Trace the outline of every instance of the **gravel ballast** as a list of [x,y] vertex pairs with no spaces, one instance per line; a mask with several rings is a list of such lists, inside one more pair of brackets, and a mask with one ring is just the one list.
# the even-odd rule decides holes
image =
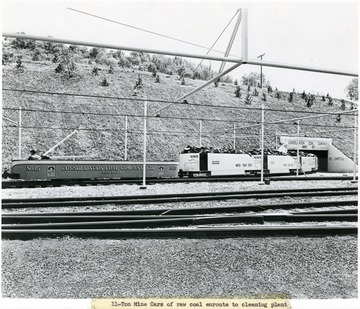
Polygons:
[[270,190],[293,189],[309,188],[344,187],[350,186],[357,187],[357,185],[348,180],[328,181],[314,180],[312,181],[275,181],[268,185],[260,185],[256,182],[223,182],[175,183],[164,183],[147,185],[147,190],[140,190],[138,185],[120,185],[98,186],[76,186],[54,187],[36,188],[6,189],[2,190],[2,198],[7,199],[31,198],[60,197],[74,197],[81,196],[85,197],[98,196],[119,196],[140,195],[163,194],[195,193],[208,192],[215,192],[259,190]]
[[279,293],[289,294],[293,298],[357,298],[357,237],[299,238],[270,238],[202,239],[104,240],[82,240],[68,237],[54,240],[40,239],[29,241],[3,241],[2,248],[2,289],[3,297],[24,298],[72,298],[178,296],[234,296],[246,294]]
[[[120,239],[116,240],[82,239],[67,237],[52,239],[38,239],[25,241],[15,240],[2,240],[2,297],[19,298],[87,298],[110,297],[229,297],[247,294],[287,294],[294,298],[357,298],[357,237],[347,236],[315,238],[296,237],[204,239]],[[3,190],[3,198],[95,196],[156,194],[198,192],[303,188],[357,186],[349,181],[310,181],[306,182],[272,182],[270,186],[261,186],[253,182],[232,183],[162,184],[151,185],[145,190],[140,190],[136,185],[18,189]],[[271,200],[246,200],[246,203],[270,203]],[[289,202],[292,198],[286,198],[275,202]],[[339,197],[335,196],[330,198],[338,201]],[[183,202],[175,207],[184,207]],[[235,203],[223,201],[221,204]],[[128,204],[128,208],[136,206]],[[74,208],[72,212],[80,211]]]

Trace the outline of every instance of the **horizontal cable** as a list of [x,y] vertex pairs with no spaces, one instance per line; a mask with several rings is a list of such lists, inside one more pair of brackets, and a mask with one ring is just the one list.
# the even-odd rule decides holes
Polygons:
[[[117,24],[145,32],[162,37],[180,42],[187,44],[205,49],[209,49],[210,48],[195,43],[180,39],[176,38],[172,36],[166,35],[156,32],[141,28],[124,23],[113,20],[97,15],[78,10],[72,8],[68,8],[68,9],[73,11],[79,13],[93,17],[106,21]],[[224,30],[225,30],[240,10],[238,9],[235,14],[231,19],[230,21]],[[224,52],[213,49],[213,51],[223,54],[224,54]]]
[[[251,123],[255,125],[253,126],[257,126],[262,123],[259,121],[248,121],[221,119],[196,118],[179,117],[163,116],[159,117],[155,116],[146,116],[146,118],[165,119],[177,120],[200,121],[211,122],[236,123]],[[135,115],[117,114],[99,113],[95,113],[81,112],[77,113],[69,111],[51,111],[47,110],[27,109],[22,109],[22,111],[39,112],[60,113],[82,115],[91,114],[89,115],[109,116],[116,117],[114,116],[122,117],[126,116],[136,118],[144,118],[144,115]],[[355,128],[352,126],[344,126],[320,125],[313,125],[304,123],[301,125],[305,125],[309,127],[320,127],[351,128]],[[264,122],[264,124],[277,124],[277,122]],[[249,127],[239,127],[236,129],[245,129]],[[11,110],[14,108],[4,108],[3,109]],[[285,122],[281,124],[292,125]]]
[[[54,113],[61,114],[84,115],[92,115],[101,116],[124,117],[144,118],[144,115],[138,114],[133,115],[127,114],[106,113],[92,112],[80,112],[68,111],[52,110],[34,109],[26,108],[22,108],[22,112],[35,112]],[[147,118],[171,119],[187,120],[208,121],[220,121],[232,123],[236,122],[240,122],[239,120],[227,120],[219,119],[197,118],[176,117],[168,116],[149,116],[148,114]],[[251,123],[260,124],[260,121],[240,121],[243,123]],[[3,110],[18,110],[17,108],[7,107],[3,107]],[[274,122],[264,122],[264,124],[271,124]],[[331,115],[337,115],[337,113],[332,113]],[[352,111],[347,111],[350,112]],[[347,116],[349,115],[344,115]]]
[[[114,116],[124,117],[126,116],[136,118],[144,118],[144,115],[129,115],[129,114],[99,113],[79,112],[77,113],[69,111],[57,111],[45,110],[31,109],[27,109],[23,108],[22,112],[26,111],[35,112],[61,113],[70,114],[87,115],[85,114],[104,116]],[[155,116],[146,116],[146,118],[164,119],[181,120],[190,120],[215,122],[234,122],[236,123],[240,121],[238,120],[227,120],[219,119],[197,118],[177,117],[167,116],[163,116],[159,117]],[[241,121],[241,123],[258,123],[260,122],[252,121]],[[12,110],[15,108],[2,108],[5,110]]]
[[[91,128],[63,127],[54,127],[34,126],[22,126],[22,128],[37,129],[53,129],[68,130],[72,130],[93,131],[124,131],[126,130],[122,128],[118,129],[113,129],[101,128],[97,129],[95,128]],[[322,127],[326,128],[328,127],[332,127],[340,129],[356,129],[359,127],[347,126],[338,126],[328,125],[330,126],[322,125],[309,125],[311,124],[305,126],[310,127]],[[15,125],[4,125],[1,127],[8,128],[17,128],[17,126]],[[233,132],[227,132],[229,133],[223,132],[226,134],[233,134]],[[139,131],[137,132],[141,132],[143,131]],[[127,131],[130,132],[132,131]],[[168,131],[163,131],[166,132]]]
[[[62,92],[58,92],[40,91],[34,90],[16,89],[4,88],[1,90],[5,91],[20,92],[38,94],[52,95],[69,96],[81,97],[90,98],[105,99],[118,100],[122,100],[138,102],[145,102],[143,101],[158,103],[168,103],[176,105],[184,105],[200,107],[221,108],[240,110],[249,110],[260,111],[263,109],[259,108],[245,107],[240,107],[224,105],[197,104],[188,102],[188,103],[181,102],[177,101],[165,100],[160,100],[140,98],[124,97],[102,96],[97,95],[79,94]],[[319,114],[323,115],[334,114],[330,112],[306,111],[302,110],[288,110],[269,108],[265,108],[264,111],[272,111],[288,113],[296,113]]]

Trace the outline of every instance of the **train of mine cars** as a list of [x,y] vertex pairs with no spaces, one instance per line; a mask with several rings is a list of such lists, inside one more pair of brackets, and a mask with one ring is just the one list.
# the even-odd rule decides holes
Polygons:
[[[211,149],[204,148],[186,147],[179,155],[179,162],[146,162],[146,178],[159,178],[229,176],[235,176],[258,175],[261,173],[261,156],[258,152],[248,153],[234,153],[214,151]],[[46,160],[14,160],[11,165],[10,171],[6,173],[7,177],[15,179],[32,180],[89,179],[139,179],[143,177],[143,162],[117,161],[86,161],[56,160],[48,159]],[[276,152],[265,152],[263,164],[263,170],[265,175],[283,175],[296,173],[297,169],[302,173],[307,173],[316,172],[318,168],[318,158],[314,155],[301,152],[299,157],[294,152],[290,154],[286,155]]]

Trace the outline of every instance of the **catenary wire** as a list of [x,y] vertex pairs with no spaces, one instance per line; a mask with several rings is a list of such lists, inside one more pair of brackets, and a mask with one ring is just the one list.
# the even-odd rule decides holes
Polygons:
[[[244,107],[240,107],[225,105],[217,105],[203,104],[187,103],[175,101],[165,100],[160,100],[140,98],[122,97],[105,96],[93,95],[81,94],[67,93],[63,93],[44,91],[31,90],[17,89],[4,88],[1,90],[6,91],[20,92],[53,95],[59,95],[81,97],[87,97],[101,99],[123,100],[130,101],[134,101],[145,102],[143,101],[158,103],[170,103],[174,104],[200,107],[221,108],[240,110],[248,110],[261,111],[261,108]],[[283,110],[271,108],[264,108],[265,112],[267,111],[271,111],[289,113],[305,113],[310,114],[329,115],[333,115],[334,112],[307,111],[301,110]],[[352,116],[351,114],[347,116]]]
[[[117,24],[145,32],[155,35],[163,37],[169,39],[184,43],[204,49],[209,49],[209,48],[198,44],[176,38],[168,35],[160,34],[160,33],[144,29],[137,27],[131,25],[106,18],[93,14],[78,10],[72,8],[68,8],[68,9],[73,11],[79,13],[93,17],[106,21]],[[219,53],[223,53],[222,51],[214,50],[212,50]]]
[[[82,115],[88,115],[122,117],[126,116],[136,118],[144,118],[144,115],[140,115],[118,114],[102,113],[84,112],[62,111],[49,110],[27,109],[23,108],[22,111],[34,112],[57,113],[61,114]],[[256,121],[244,121],[236,120],[220,119],[198,118],[177,117],[167,116],[158,117],[156,116],[146,116],[146,118],[165,119],[177,120],[200,121],[230,123],[251,123],[255,126],[260,124],[262,122]],[[355,128],[352,126],[344,126],[322,125],[306,124],[307,126],[312,127],[326,127],[347,128]],[[273,122],[264,122],[264,124],[278,124]],[[2,108],[5,110],[14,110],[14,108]],[[236,129],[245,129],[248,127],[239,127]],[[286,122],[282,123],[286,125]],[[292,125],[291,123],[287,125]]]

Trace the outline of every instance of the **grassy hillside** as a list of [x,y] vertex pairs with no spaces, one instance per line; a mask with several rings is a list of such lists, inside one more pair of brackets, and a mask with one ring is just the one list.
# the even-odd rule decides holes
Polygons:
[[[22,157],[26,158],[31,148],[46,151],[74,130],[78,128],[78,132],[54,151],[52,155],[61,156],[74,155],[102,159],[120,160],[124,158],[125,114],[129,120],[128,151],[128,160],[142,160],[142,126],[143,102],[135,100],[146,96],[152,102],[148,102],[148,114],[152,115],[167,103],[155,102],[151,100],[175,100],[204,83],[203,81],[185,78],[186,85],[181,85],[181,79],[173,75],[160,74],[160,83],[156,83],[151,73],[127,68],[115,67],[113,74],[108,74],[108,65],[97,65],[102,69],[97,77],[92,74],[93,65],[83,61],[77,63],[77,75],[69,79],[55,72],[56,65],[49,60],[37,61],[23,60],[24,69],[19,71],[14,62],[3,66],[3,115],[17,122],[19,113],[15,110],[22,106]],[[260,97],[252,96],[252,104],[245,104],[247,87],[241,86],[241,99],[234,96],[236,85],[228,83],[220,83],[217,88],[212,84],[188,98],[188,104],[175,104],[163,110],[158,117],[153,116],[148,119],[148,160],[177,160],[177,154],[185,145],[198,145],[200,120],[202,119],[202,146],[211,146],[219,148],[231,148],[233,143],[233,125],[241,127],[260,122],[261,116],[259,109],[261,105]],[[353,126],[353,117],[343,115],[339,124],[333,115],[301,121],[301,132],[314,137],[333,137],[333,144],[351,158],[353,150],[353,130],[343,131],[340,127]],[[280,92],[282,99],[275,98],[275,91],[271,94],[267,94],[266,108],[279,110],[281,111],[266,111],[265,118],[266,122],[310,115],[292,111],[304,111],[341,112],[340,101],[335,98],[331,107],[317,96],[313,107],[308,108],[300,93],[296,93],[292,104],[287,101],[287,94]],[[18,146],[18,127],[8,120],[3,120],[3,168],[7,166],[12,159],[17,158]],[[248,150],[259,147],[259,127],[237,130],[237,149]],[[275,133],[296,134],[297,127],[293,124],[266,125],[265,148],[275,148]],[[61,95],[7,91],[13,89],[78,94],[82,94],[87,96]],[[133,96],[134,86],[140,73],[144,86],[137,96]],[[110,85],[105,87],[100,85],[105,76]],[[96,98],[90,96],[108,96],[127,99]],[[319,134],[309,132],[331,131],[332,132]],[[346,102],[346,109],[350,108],[350,102]],[[312,128],[308,125],[320,125]],[[227,106],[222,108],[210,106]]]

